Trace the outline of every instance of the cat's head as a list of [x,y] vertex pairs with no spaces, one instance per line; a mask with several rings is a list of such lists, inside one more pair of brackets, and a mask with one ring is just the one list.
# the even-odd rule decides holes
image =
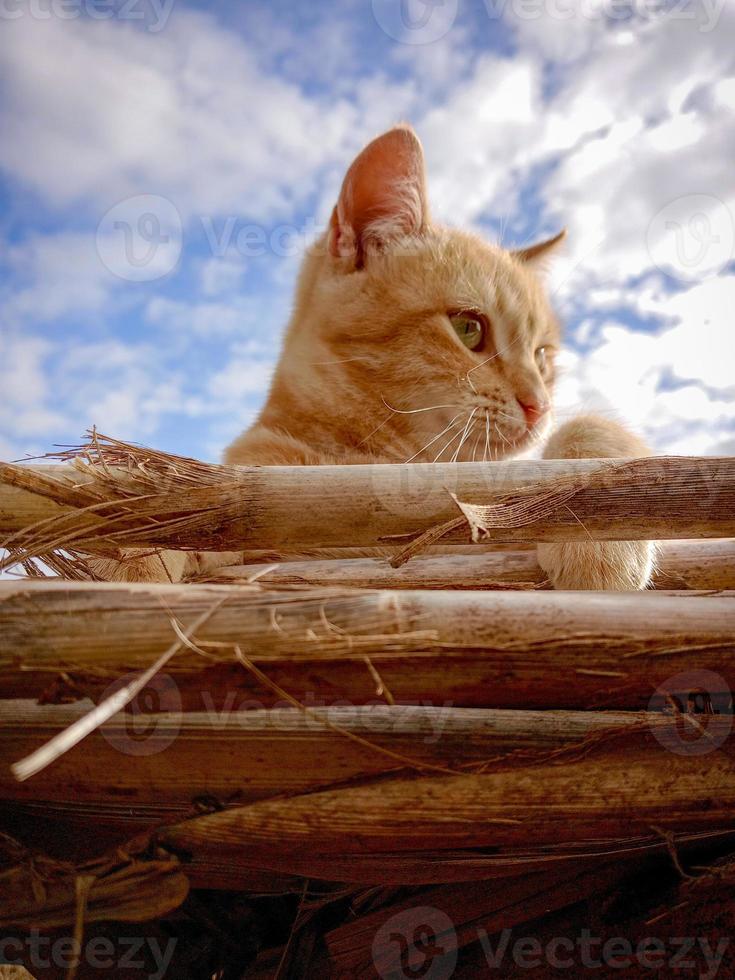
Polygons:
[[[539,267],[564,235],[514,253],[484,242],[476,235],[433,224],[427,208],[423,152],[412,129],[402,125],[377,138],[358,155],[346,174],[328,232],[307,257],[301,277],[295,312],[283,357],[299,368],[290,375],[330,402],[355,431],[355,442],[378,455],[422,461],[502,458],[525,449],[546,428],[551,402],[560,329],[548,303]],[[313,364],[322,365],[312,377]]]

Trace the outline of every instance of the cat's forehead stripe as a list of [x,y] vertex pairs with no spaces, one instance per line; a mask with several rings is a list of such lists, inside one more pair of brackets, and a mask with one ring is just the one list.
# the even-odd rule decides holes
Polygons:
[[528,299],[523,297],[520,290],[512,283],[499,278],[495,285],[495,304],[497,316],[493,318],[494,322],[495,341],[497,348],[501,351],[518,343],[529,330],[529,323],[533,321],[533,317],[528,316]]

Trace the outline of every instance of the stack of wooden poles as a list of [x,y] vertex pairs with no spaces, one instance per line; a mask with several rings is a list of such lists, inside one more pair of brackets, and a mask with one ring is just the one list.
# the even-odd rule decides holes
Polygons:
[[[624,874],[657,856],[680,863],[712,846],[733,847],[735,786],[731,736],[735,649],[735,458],[670,458],[465,464],[224,468],[118,447],[115,453],[64,459],[60,465],[4,465],[0,471],[0,544],[26,573],[0,581],[0,829],[17,843],[0,874],[0,927],[73,926],[78,916],[80,875],[89,879],[85,919],[140,921],[172,911],[191,887],[302,895],[306,886],[384,892],[320,936],[321,955],[339,975],[390,976],[392,958],[406,953],[374,941],[385,919],[417,904],[446,911],[458,946],[476,941],[478,922],[490,933],[620,886]],[[651,590],[636,593],[554,592],[536,560],[535,542],[653,539],[661,542]],[[238,552],[238,560],[178,583],[97,582],[83,555],[124,555],[131,549]],[[30,759],[117,692],[123,708],[68,748],[25,770],[16,763]],[[497,515],[473,540],[458,500]],[[150,676],[143,690],[125,698],[145,670]]]

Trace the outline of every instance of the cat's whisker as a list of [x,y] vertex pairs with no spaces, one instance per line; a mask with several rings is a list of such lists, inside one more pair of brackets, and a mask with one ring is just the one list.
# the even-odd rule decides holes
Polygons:
[[364,439],[359,442],[355,448],[359,448],[367,442],[374,435],[388,423],[394,416],[395,412],[391,411],[391,414],[382,422],[371,431]]
[[354,356],[350,358],[320,362],[310,362],[312,366],[326,366],[364,360],[370,361],[370,358],[366,354],[361,356]]
[[478,433],[475,443],[473,447],[472,456],[472,462],[474,462],[476,458],[476,453],[477,447],[483,434],[481,429]]
[[473,419],[478,409],[474,408],[471,412],[459,443],[452,457],[451,462],[456,462],[459,454],[468,436]]
[[411,457],[404,462],[408,463],[411,462],[432,445],[453,426],[463,413],[458,413],[441,432],[434,436],[430,441]]
[[463,431],[461,427],[465,420],[461,420],[458,424],[459,427],[457,432],[454,433],[449,440],[440,451],[434,458],[433,462],[437,462],[452,443]]
[[511,446],[510,441],[506,438],[496,422],[494,424],[496,431],[506,445]]
[[489,410],[485,408],[485,445],[483,457],[483,461],[487,461],[487,456],[490,449],[490,421]]
[[465,440],[472,420],[472,414],[470,414],[462,431],[459,442],[451,458],[450,462],[456,462]]
[[[370,432],[364,439],[359,442],[355,448],[359,448],[362,446],[397,414],[402,415],[412,414],[446,408],[458,407],[456,404],[452,405],[439,405],[411,410],[400,410],[388,404],[385,399],[381,396],[384,405],[389,410],[391,414]],[[449,428],[447,427],[440,435]],[[459,417],[455,415],[455,419]]]
[[521,336],[520,334],[504,348],[489,356],[467,371],[464,376],[464,379],[469,385],[475,394],[478,394],[470,378],[470,375],[484,365],[500,356],[521,340]]
[[381,396],[381,399],[386,408],[397,414],[407,415],[408,414],[416,414],[440,409],[460,407],[456,404],[443,404],[408,410],[402,410],[395,408],[387,403],[385,399]]

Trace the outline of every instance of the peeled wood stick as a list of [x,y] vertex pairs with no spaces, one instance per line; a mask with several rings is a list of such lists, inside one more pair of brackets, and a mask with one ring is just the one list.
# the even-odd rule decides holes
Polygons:
[[[518,587],[541,587],[546,581],[545,574],[539,565],[534,550],[496,551],[491,552],[430,555],[419,555],[395,569],[385,557],[358,557],[227,566],[213,571],[209,579],[224,582],[250,579],[257,574],[259,583],[266,585],[303,585],[363,588],[424,589],[486,589]],[[652,584],[657,588],[698,589],[735,589],[735,541],[729,540],[665,542],[660,545]]]
[[663,542],[659,547],[653,580],[656,588],[673,589],[735,589],[735,540],[731,539],[706,541],[673,541]]
[[[269,563],[284,561],[322,560],[335,560],[359,558],[390,558],[396,549],[396,543],[387,542],[383,545],[374,547],[350,547],[310,548],[288,553],[265,549],[255,549],[242,552],[242,564]],[[468,530],[465,536],[468,540],[456,541],[449,540],[427,548],[421,555],[427,556],[481,554],[507,551],[510,547],[507,543],[490,541],[470,542]],[[535,542],[515,542],[510,546],[513,551],[529,551],[535,548]],[[411,533],[402,539],[403,543],[414,537]]]
[[[385,779],[367,786],[347,787],[285,800],[269,800],[199,818],[166,829],[160,836],[163,843],[202,856],[215,851],[221,858],[246,851],[250,865],[312,876],[330,857],[338,861],[371,854],[383,856],[484,847],[526,851],[535,847],[578,848],[580,854],[636,838],[655,840],[665,834],[731,829],[735,792],[735,776],[729,744],[705,754],[685,755],[670,751],[654,739],[650,731],[628,731],[602,742],[597,749],[522,768],[501,767],[488,774]],[[713,720],[709,731],[715,735],[719,725],[730,732],[730,718]]]
[[192,623],[217,601],[226,599],[196,635],[196,645],[212,652],[210,661],[185,648],[166,666],[187,708],[208,708],[234,696],[269,706],[275,698],[234,660],[235,645],[292,696],[317,704],[375,701],[377,684],[364,658],[368,657],[396,701],[461,706],[543,708],[646,707],[658,686],[680,672],[709,671],[722,678],[723,693],[735,687],[735,596],[731,593],[594,593],[291,589],[269,591],[257,586],[96,584],[25,580],[0,583],[0,697],[37,697],[53,678],[65,673],[72,684],[64,693],[97,694],[123,673],[147,668],[172,642],[171,615],[184,624]]
[[[630,712],[532,712],[382,704],[309,709],[309,715],[291,706],[268,710],[239,710],[236,704],[218,711],[117,716],[37,777],[18,784],[7,768],[86,714],[88,704],[40,706],[27,700],[0,701],[0,795],[4,800],[66,802],[72,784],[76,803],[118,804],[123,795],[126,807],[189,808],[193,799],[207,795],[225,801],[233,797],[242,802],[276,795],[308,792],[330,784],[402,768],[400,762],[380,752],[385,747],[421,767],[422,763],[459,769],[520,752],[524,760],[607,731],[643,724],[668,724],[662,714]],[[362,743],[341,734],[337,729],[359,737]]]
[[305,560],[249,565],[235,565],[214,569],[208,579],[219,582],[247,581],[257,574],[259,583],[270,586],[285,585],[305,585],[358,588],[431,589],[483,589],[519,587],[519,582],[528,586],[540,586],[546,578],[538,563],[534,551],[524,551],[498,551],[480,554],[440,555],[419,555],[397,568],[391,566],[388,559],[383,557],[322,560]]
[[[735,458],[656,457],[636,460],[530,460],[490,463],[225,468],[198,464],[198,485],[191,486],[168,472],[156,492],[135,500],[123,498],[114,481],[133,495],[135,485],[125,471],[104,471],[105,483],[92,482],[93,468],[0,466],[0,533],[6,538],[42,520],[78,508],[85,498],[91,508],[60,531],[58,541],[74,532],[76,546],[95,543],[211,550],[378,545],[385,536],[422,532],[459,516],[452,494],[467,503],[504,505],[487,534],[495,540],[566,540],[719,537],[735,535]],[[99,500],[119,501],[99,510]]]

